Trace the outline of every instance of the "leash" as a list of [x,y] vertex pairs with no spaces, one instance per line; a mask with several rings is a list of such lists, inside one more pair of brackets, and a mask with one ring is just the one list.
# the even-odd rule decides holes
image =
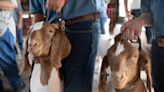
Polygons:
[[139,46],[138,50],[141,51],[142,50],[142,46],[140,37],[137,35],[137,39],[138,38],[136,41],[132,40],[129,41],[132,43],[138,43],[139,45]]

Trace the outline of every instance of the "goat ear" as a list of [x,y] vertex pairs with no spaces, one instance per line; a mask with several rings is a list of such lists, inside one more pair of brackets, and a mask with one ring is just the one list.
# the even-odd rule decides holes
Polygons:
[[103,59],[101,69],[100,76],[99,85],[98,86],[99,92],[105,92],[107,84],[106,85],[107,81],[107,74],[106,69],[109,65],[108,64],[108,59],[107,54]]
[[150,92],[151,92],[152,83],[151,76],[151,62],[150,58],[147,53],[146,53],[142,51],[140,51],[139,60],[140,71],[141,70],[145,70],[145,71],[147,74],[147,87],[149,91]]
[[43,58],[39,58],[40,63],[41,67],[41,73],[40,80],[42,84],[43,85],[47,85],[48,83],[48,81],[50,77],[52,69],[52,67],[50,63],[47,59]]
[[63,65],[61,65],[61,60],[67,56],[69,55],[71,49],[71,45],[64,32],[65,31],[61,31],[57,30],[53,38],[51,49],[50,56],[50,61],[52,65],[58,69],[59,68]]
[[118,34],[115,38],[115,42],[118,42],[123,40],[123,33]]
[[26,49],[25,53],[24,58],[23,66],[20,72],[21,72],[21,73],[26,71],[30,68],[30,64],[28,58],[28,53],[29,55],[28,48],[28,39],[26,42]]

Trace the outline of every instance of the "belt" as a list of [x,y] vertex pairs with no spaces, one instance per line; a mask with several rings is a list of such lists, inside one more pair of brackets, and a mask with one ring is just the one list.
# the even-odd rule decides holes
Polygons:
[[88,21],[92,21],[100,17],[100,14],[98,13],[92,13],[88,14],[85,14],[87,15],[77,17],[70,19],[69,19],[65,21],[65,25],[67,26],[71,25],[75,23]]

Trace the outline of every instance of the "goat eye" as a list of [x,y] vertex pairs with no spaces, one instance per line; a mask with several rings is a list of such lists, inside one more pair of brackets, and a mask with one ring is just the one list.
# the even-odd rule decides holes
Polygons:
[[56,31],[52,30],[48,30],[49,33],[54,33]]

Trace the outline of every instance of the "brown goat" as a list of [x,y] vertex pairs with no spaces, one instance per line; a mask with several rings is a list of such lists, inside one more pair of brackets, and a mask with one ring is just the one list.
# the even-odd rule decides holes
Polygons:
[[[151,92],[152,83],[151,78],[151,63],[150,59],[146,53],[142,51],[139,50],[126,40],[122,38],[122,34],[120,34],[115,37],[115,42],[113,46],[108,50],[107,54],[104,58],[102,64],[101,72],[100,76],[101,76],[99,83],[99,92],[105,92],[107,78],[106,69],[109,65],[111,69],[111,76],[112,76],[111,80],[116,92]],[[141,70],[145,70],[147,74],[147,88],[144,84],[144,82],[140,77],[140,72]]]
[[27,46],[28,46],[25,54],[25,60],[23,66],[23,70],[21,71],[25,71],[30,68],[30,64],[28,60],[29,51],[31,53],[34,59],[34,63],[40,64],[41,70],[40,81],[42,85],[47,85],[49,81],[49,77],[50,79],[52,69],[55,68],[58,72],[59,75],[59,67],[60,69],[62,65],[61,62],[62,59],[67,57],[69,54],[71,49],[71,45],[65,34],[63,30],[64,30],[62,23],[54,24],[52,24],[44,23],[42,28],[41,29],[33,31],[30,36],[29,39]]

